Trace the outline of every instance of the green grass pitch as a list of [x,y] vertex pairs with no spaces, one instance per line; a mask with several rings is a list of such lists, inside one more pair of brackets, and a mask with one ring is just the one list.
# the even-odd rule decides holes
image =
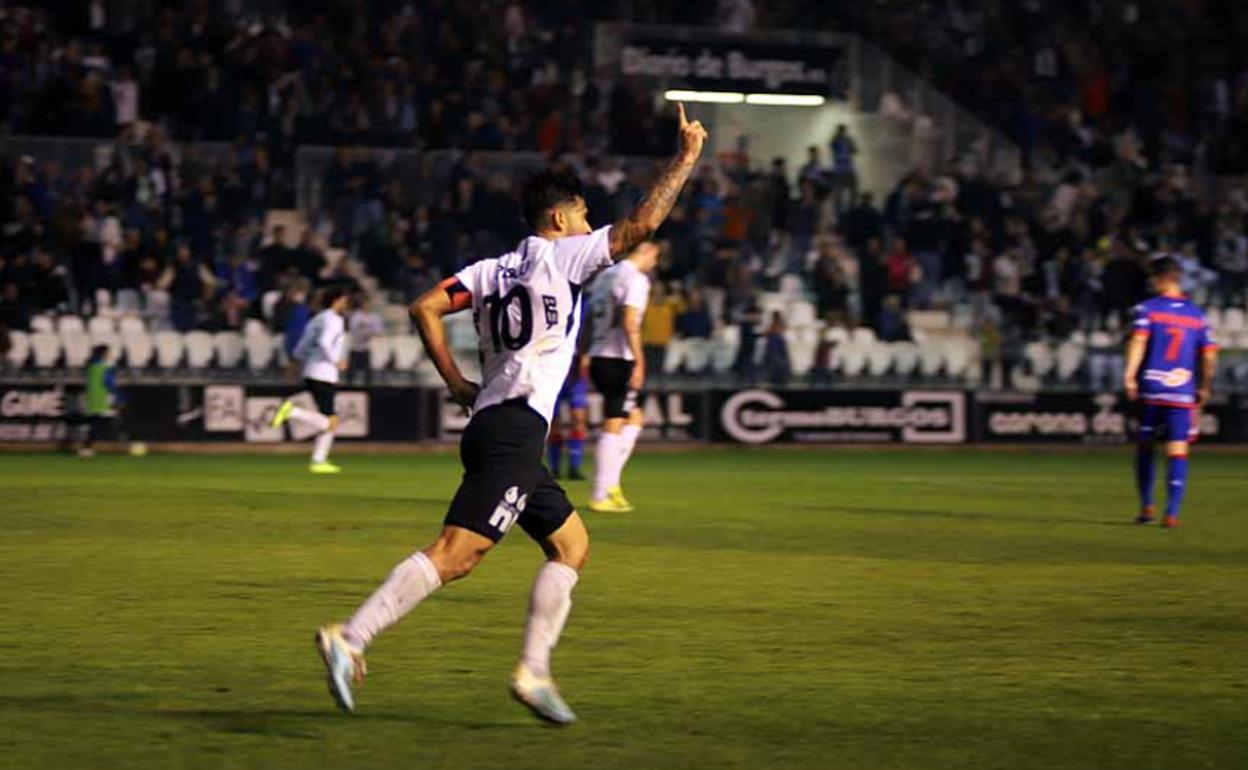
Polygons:
[[[335,712],[311,641],[315,626],[346,615],[396,563],[435,534],[459,473],[454,456],[344,457],[341,477],[310,477],[295,457],[128,457],[0,456],[0,768],[577,768],[855,768],[1074,768],[1248,768],[1248,473],[1245,456],[1196,453],[1183,529],[1136,528],[1127,452],[1020,453],[840,450],[646,453],[644,446],[625,479],[639,511],[624,517],[586,516],[594,544],[554,669],[581,722],[565,731],[541,726],[507,698],[506,684],[519,647],[529,583],[541,556],[518,527],[469,579],[441,591],[375,644],[355,716]],[[571,494],[582,504],[588,488],[575,483]]]

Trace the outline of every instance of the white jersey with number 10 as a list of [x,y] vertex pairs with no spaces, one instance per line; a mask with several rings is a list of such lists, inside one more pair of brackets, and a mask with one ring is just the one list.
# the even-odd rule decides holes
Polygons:
[[514,252],[476,262],[457,273],[455,277],[471,295],[475,323],[479,337],[482,367],[482,389],[473,407],[477,410],[521,397],[550,424],[555,405],[574,356],[580,323],[581,287],[600,270],[612,264],[609,249],[609,226],[585,235],[548,240],[534,236],[524,239]]

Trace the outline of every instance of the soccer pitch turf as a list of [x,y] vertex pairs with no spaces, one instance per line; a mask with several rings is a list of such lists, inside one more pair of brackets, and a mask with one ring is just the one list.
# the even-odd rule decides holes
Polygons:
[[[529,586],[541,554],[517,527],[468,580],[445,588],[375,643],[355,716],[335,712],[311,638],[317,624],[345,616],[396,563],[435,534],[459,473],[453,455],[342,457],[342,477],[310,477],[296,457],[172,456],[124,457],[0,456],[0,650],[0,768],[43,768],[615,768],[1242,768],[1248,765],[1248,478],[1244,456],[1196,453],[1183,529],[1138,528],[1125,452],[699,451],[647,454],[644,446],[625,476],[638,512],[624,516],[587,515],[593,552],[554,666],[564,693],[583,721],[564,731],[542,726],[508,698],[505,685],[518,653]],[[582,505],[588,487],[573,483],[571,494]]]

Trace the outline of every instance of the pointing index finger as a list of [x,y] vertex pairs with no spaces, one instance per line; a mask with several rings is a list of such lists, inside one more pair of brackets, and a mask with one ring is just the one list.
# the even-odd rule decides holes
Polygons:
[[684,102],[677,102],[678,111],[679,115],[679,123],[682,128],[688,125],[688,121],[683,103]]

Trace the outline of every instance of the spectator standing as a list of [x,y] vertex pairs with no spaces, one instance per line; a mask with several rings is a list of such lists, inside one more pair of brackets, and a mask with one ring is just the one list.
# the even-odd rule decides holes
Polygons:
[[308,300],[310,285],[307,279],[300,278],[293,281],[286,289],[274,312],[274,323],[284,336],[284,349],[288,357],[292,354],[312,316]]
[[641,332],[646,369],[650,376],[663,372],[663,364],[667,348],[675,337],[676,318],[684,309],[684,304],[679,296],[670,294],[661,281],[653,281],[651,288],[651,298],[642,321]]
[[174,262],[166,268],[159,282],[159,287],[170,294],[170,318],[176,330],[180,332],[187,332],[196,328],[205,298],[211,295],[216,285],[216,279],[204,264],[194,258],[189,246],[181,244],[176,249]]
[[904,304],[908,305],[913,289],[921,275],[921,269],[916,259],[909,253],[905,239],[896,236],[892,242],[892,248],[885,258],[884,263],[887,274],[887,290],[898,297]]
[[367,294],[360,292],[355,299],[355,309],[349,317],[348,326],[350,334],[350,348],[349,369],[361,377],[365,385],[372,385],[372,372],[369,353],[370,343],[373,338],[381,336],[385,333],[385,326],[382,318],[375,310],[371,299]]
[[785,338],[786,326],[781,312],[775,311],[772,315],[766,334],[765,345],[763,353],[763,366],[768,382],[775,386],[781,386],[787,383],[792,377],[792,371],[786,337]]
[[846,124],[839,124],[830,143],[831,170],[829,176],[829,187],[833,205],[838,221],[844,212],[852,206],[857,197],[858,183],[854,157],[858,151],[856,143],[849,134]]
[[886,297],[876,323],[876,332],[879,339],[884,342],[912,341],[911,332],[899,297],[895,294]]
[[818,315],[823,319],[836,318],[843,319],[848,316],[850,289],[848,277],[830,239],[825,239],[819,245],[818,254],[812,273],[812,283],[816,298]]
[[259,296],[258,274],[255,263],[240,252],[233,252],[227,258],[217,262],[216,279],[226,325],[232,329],[239,329]]
[[689,294],[687,307],[676,317],[676,330],[680,337],[688,339],[708,339],[712,336],[714,329],[712,318],[702,293],[699,289],[693,289]]

